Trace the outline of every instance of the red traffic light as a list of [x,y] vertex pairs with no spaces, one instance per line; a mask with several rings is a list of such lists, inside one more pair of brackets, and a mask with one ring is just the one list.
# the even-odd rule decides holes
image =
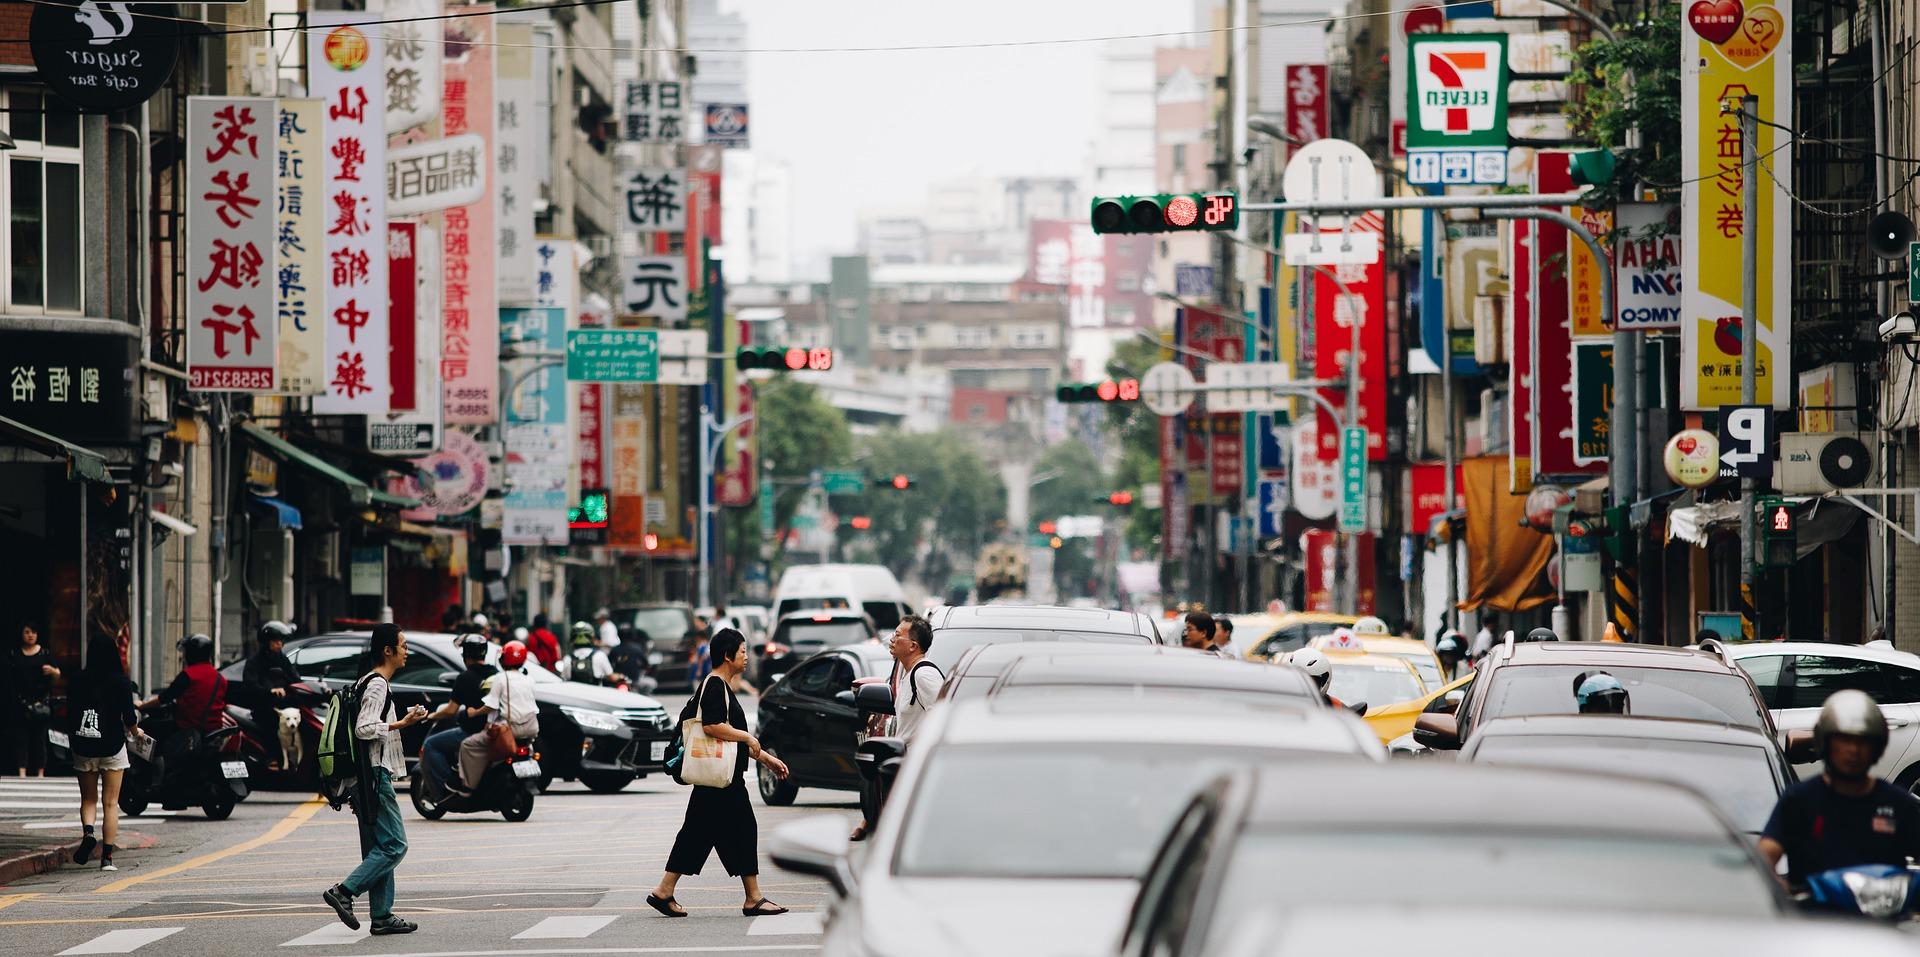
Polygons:
[[1189,196],[1175,196],[1169,200],[1164,208],[1164,217],[1167,224],[1177,228],[1185,228],[1191,226],[1199,216],[1198,204]]
[[791,347],[784,352],[784,360],[786,367],[790,370],[798,371],[806,368],[808,351],[798,347]]
[[1043,535],[1054,535],[1057,529],[1057,523],[1050,521],[1044,521],[1038,524],[1038,532]]
[[1111,493],[1108,497],[1109,504],[1117,506],[1127,506],[1132,504],[1133,500],[1133,492],[1124,490]]
[[1137,379],[1130,378],[1119,380],[1116,385],[1117,396],[1120,401],[1138,401],[1140,397],[1140,387]]
[[1118,385],[1111,380],[1103,380],[1097,386],[1097,394],[1100,400],[1108,402],[1115,401],[1118,396]]
[[871,528],[872,522],[871,518],[867,516],[853,516],[850,521],[851,527],[857,530],[866,530]]
[[912,481],[910,477],[904,474],[896,474],[891,481],[892,487],[897,490],[905,490],[911,487]]

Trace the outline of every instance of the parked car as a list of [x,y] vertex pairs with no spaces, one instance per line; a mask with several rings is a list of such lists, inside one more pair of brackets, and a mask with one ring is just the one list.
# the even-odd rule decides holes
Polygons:
[[1633,716],[1678,718],[1719,722],[1754,729],[1778,741],[1775,726],[1752,680],[1723,649],[1688,649],[1633,644],[1594,642],[1517,642],[1511,640],[1489,652],[1455,713],[1422,713],[1415,723],[1414,738],[1422,747],[1455,751],[1482,721],[1511,716],[1577,713],[1573,679],[1587,671],[1606,671],[1626,687]]
[[[805,818],[777,831],[767,848],[774,863],[788,870],[826,879],[836,892],[821,945],[822,954],[1058,954],[1107,952],[1117,941],[1148,861],[1189,794],[1228,770],[1272,761],[1309,780],[1340,764],[1384,762],[1384,750],[1351,714],[1312,706],[1273,707],[1258,721],[1222,721],[1216,713],[1145,711],[1126,690],[1059,701],[957,701],[933,709],[915,732],[914,745],[864,853],[850,857],[846,822],[829,817]],[[1274,884],[1261,880],[1263,894],[1274,895]]]
[[[1412,666],[1429,692],[1450,682],[1444,675],[1437,654],[1423,641],[1395,636],[1354,635],[1350,640],[1357,643],[1367,654],[1404,659]],[[1334,650],[1335,639],[1333,634],[1312,639],[1314,646]]]
[[[661,769],[667,744],[676,734],[677,718],[652,697],[601,686],[566,681],[530,661],[527,667],[540,706],[538,747],[544,781],[576,779],[598,793],[618,792],[636,778]],[[407,632],[411,653],[407,666],[395,674],[390,686],[396,708],[402,712],[415,703],[434,710],[451,698],[451,685],[464,668],[451,635]],[[369,635],[366,631],[323,634],[286,643],[284,650],[302,681],[329,692],[358,680]],[[414,761],[429,729],[425,721],[401,731],[405,755]],[[229,681],[237,678],[239,663],[228,666]]]
[[852,701],[856,678],[887,676],[893,664],[886,647],[872,641],[861,641],[820,652],[796,664],[784,678],[763,690],[758,703],[757,734],[762,746],[783,760],[789,768],[789,777],[783,781],[768,773],[755,777],[762,801],[771,807],[791,804],[801,786],[857,792],[862,784],[855,762],[856,748],[865,723]]
[[660,688],[690,689],[689,663],[695,640],[695,618],[692,606],[684,603],[662,602],[612,608],[611,617],[619,631],[623,644],[644,636],[647,665]]
[[[1872,773],[1910,790],[1920,786],[1920,656],[1888,648],[1813,642],[1769,642],[1726,646],[1734,661],[1749,675],[1779,728],[1786,733],[1810,731],[1824,701],[1834,692],[1847,689],[1865,691],[1879,703],[1890,725],[1890,741],[1885,753]],[[1820,773],[1819,761],[1795,766],[1802,776]]]
[[[1310,776],[1285,767],[1240,768],[1201,787],[1170,826],[1145,874],[1119,951],[1125,956],[1281,953],[1247,946],[1247,928],[1333,908],[1374,907],[1401,914],[1396,922],[1423,928],[1426,942],[1407,952],[1432,952],[1434,920],[1406,917],[1425,912],[1470,942],[1482,925],[1452,922],[1453,905],[1485,902],[1512,916],[1545,909],[1570,912],[1562,933],[1571,942],[1604,925],[1606,915],[1630,915],[1633,921],[1669,915],[1702,915],[1774,924],[1793,904],[1748,840],[1702,799],[1677,786],[1649,781],[1536,770],[1419,764],[1381,768],[1356,763],[1318,768]],[[1336,952],[1361,954],[1391,951],[1342,946]],[[1448,953],[1484,953],[1477,945]]]
[[[1121,653],[1135,652],[1149,655],[1168,647],[1147,642],[1137,636],[1066,632],[1046,636],[1042,640],[1002,642],[975,645],[966,650],[946,675],[940,696],[941,700],[957,699],[964,700],[986,696],[1005,672],[1021,659],[1030,656],[1061,657],[1080,654]],[[935,646],[938,647],[940,633],[936,631]]]
[[950,676],[962,654],[976,645],[1029,641],[1076,640],[1076,636],[1119,636],[1124,639],[1156,644],[1159,640],[1154,621],[1139,612],[1012,604],[972,606],[940,606],[928,615],[935,637],[927,657]]
[[766,641],[751,648],[758,661],[753,670],[757,681],[763,688],[776,681],[795,664],[829,647],[872,640],[877,634],[875,623],[863,612],[853,609],[822,610],[791,613],[782,617]]
[[1759,731],[1710,722],[1595,715],[1507,717],[1484,722],[1460,750],[1461,762],[1510,766],[1563,769],[1660,780],[1686,786],[1711,801],[1737,827],[1757,840],[1784,789],[1796,780],[1778,744]]
[[1245,656],[1250,660],[1268,661],[1278,655],[1304,647],[1313,639],[1332,634],[1342,628],[1348,628],[1358,620],[1355,616],[1316,612],[1296,612],[1282,615],[1278,624],[1263,636],[1239,635],[1236,625],[1236,637],[1240,645],[1246,648]]
[[1329,693],[1346,705],[1366,704],[1368,713],[1375,707],[1382,707],[1423,698],[1428,691],[1414,668],[1405,658],[1369,653],[1327,652],[1332,671]]

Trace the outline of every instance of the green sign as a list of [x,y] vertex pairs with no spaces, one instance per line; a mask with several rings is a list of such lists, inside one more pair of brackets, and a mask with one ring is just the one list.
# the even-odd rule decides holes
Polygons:
[[820,484],[827,495],[844,495],[860,494],[866,492],[866,478],[865,473],[857,470],[827,470],[822,472]]
[[1364,533],[1368,527],[1367,488],[1367,434],[1365,428],[1350,427],[1342,429],[1340,451],[1340,474],[1341,496],[1338,527],[1342,533]]
[[774,514],[774,489],[772,481],[767,477],[763,477],[759,484],[759,519],[762,536],[772,536],[775,527]]
[[1920,304],[1920,242],[1911,242],[1909,246],[1909,285],[1908,300],[1910,304]]
[[1508,146],[1508,39],[1506,34],[1419,34],[1409,35],[1406,146],[1409,150],[1432,148],[1504,148]]
[[1611,340],[1589,342],[1577,341],[1574,345],[1574,461],[1578,466],[1604,461],[1608,458],[1610,417],[1613,403],[1613,345]]
[[659,374],[659,356],[658,335],[655,330],[623,329],[567,330],[565,357],[567,381],[645,383],[657,382]]

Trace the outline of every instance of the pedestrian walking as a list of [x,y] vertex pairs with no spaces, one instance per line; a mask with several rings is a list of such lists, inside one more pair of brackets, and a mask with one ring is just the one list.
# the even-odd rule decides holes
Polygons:
[[1224,654],[1215,647],[1215,636],[1217,629],[1217,620],[1203,611],[1192,611],[1186,614],[1184,627],[1182,633],[1182,643],[1184,647],[1224,657]]
[[396,719],[389,689],[391,678],[408,661],[408,644],[398,625],[383,622],[373,627],[367,655],[370,668],[360,680],[360,703],[353,730],[355,739],[366,743],[354,803],[360,826],[363,861],[346,879],[323,892],[323,899],[350,929],[358,930],[360,925],[353,911],[353,899],[363,893],[369,894],[372,935],[406,934],[415,931],[418,925],[392,914],[395,870],[407,852],[407,843],[392,780],[404,774],[405,766],[400,731],[427,718],[427,708],[417,704]]
[[527,644],[531,654],[542,667],[550,671],[556,670],[562,655],[557,636],[551,629],[551,621],[545,613],[535,615]]
[[[87,663],[72,682],[68,694],[68,732],[81,799],[82,839],[72,858],[76,864],[87,865],[97,847],[100,851],[100,869],[109,872],[118,870],[113,861],[119,817],[118,799],[124,771],[131,767],[127,751],[128,739],[145,740],[147,736],[139,730],[134,689],[125,671],[118,643],[111,637],[96,634],[89,643]],[[96,807],[100,808],[101,832],[95,837]]]
[[748,733],[744,710],[728,685],[747,668],[748,658],[743,635],[733,628],[716,633],[709,643],[715,664],[713,674],[701,682],[681,713],[682,722],[698,713],[706,736],[733,744],[736,755],[732,780],[726,787],[693,786],[683,825],[676,838],[659,885],[646,898],[648,904],[667,918],[688,916],[673,896],[680,877],[699,874],[711,852],[717,852],[728,874],[741,879],[745,893],[744,916],[762,916],[786,913],[788,909],[772,903],[761,894],[758,880],[757,825],[743,775],[749,758],[760,761],[764,772],[787,778],[788,768]]
[[9,652],[5,662],[6,678],[11,690],[8,720],[8,767],[18,769],[20,777],[33,776],[44,777],[51,714],[50,697],[53,686],[62,673],[54,657],[41,642],[38,629],[31,623],[22,626],[19,645]]

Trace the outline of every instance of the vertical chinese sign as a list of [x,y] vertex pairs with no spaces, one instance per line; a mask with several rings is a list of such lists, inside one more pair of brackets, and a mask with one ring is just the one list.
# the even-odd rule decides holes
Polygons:
[[272,266],[275,226],[275,102],[270,98],[190,97],[188,105],[188,262],[187,307],[189,316],[187,355],[192,390],[267,392],[274,390],[278,327]]
[[[1681,49],[1682,151],[1682,239],[1681,408],[1706,411],[1740,402],[1742,338],[1756,334],[1757,401],[1789,409],[1794,385],[1790,357],[1790,267],[1792,212],[1780,184],[1793,182],[1792,154],[1785,130],[1793,125],[1792,12],[1790,0],[1762,3],[1724,0],[1695,4],[1682,19]],[[1758,330],[1742,329],[1742,240],[1744,229],[1756,229]],[[1739,115],[1743,97],[1753,97],[1758,118],[1757,169],[1743,169]],[[1743,209],[1743,176],[1759,176],[1757,210]]]
[[388,222],[386,254],[388,261],[389,294],[388,301],[393,332],[389,351],[392,391],[389,406],[391,412],[412,411],[416,406],[416,365],[418,350],[416,329],[417,283],[416,222]]
[[[442,362],[443,416],[448,424],[485,424],[496,421],[499,385],[499,321],[495,280],[495,191],[488,186],[474,203],[442,212],[443,272]],[[491,167],[494,125],[493,68],[494,21],[489,4],[451,8],[456,12],[482,14],[443,21],[446,59],[443,65],[442,128],[447,138],[471,133],[482,138],[481,165]]]
[[442,45],[436,42],[441,36],[442,0],[385,0],[380,31],[385,40],[387,99],[384,123],[384,131],[390,135],[401,133],[427,122],[440,113],[442,86]]
[[1292,135],[1303,142],[1312,142],[1329,136],[1329,121],[1327,95],[1328,69],[1326,65],[1287,65],[1286,70],[1287,129]]
[[[1342,381],[1342,388],[1320,390],[1336,408],[1345,409],[1345,390],[1355,322],[1359,323],[1360,335],[1358,425],[1367,429],[1367,460],[1384,462],[1386,455],[1385,431],[1387,418],[1386,315],[1386,283],[1383,263],[1377,259],[1373,264],[1328,266],[1314,271],[1314,377]],[[1338,462],[1340,430],[1344,423],[1332,421],[1324,411],[1317,411],[1317,458],[1323,462]],[[1385,224],[1376,212],[1355,219],[1353,230],[1381,232]]]
[[314,411],[326,414],[386,412],[390,329],[387,309],[384,102],[386,92],[383,40],[349,24],[366,18],[362,12],[316,11],[309,15],[308,43],[309,87],[322,103],[325,151],[322,159],[325,261],[321,319],[325,329],[326,392],[315,399]]
[[276,392],[294,395],[315,395],[322,392],[327,375],[322,299],[325,256],[323,192],[324,106],[318,99],[280,99],[278,105],[276,138],[278,167],[274,273],[278,319],[279,361]]
[[501,304],[525,305],[534,301],[534,264],[531,252],[535,240],[534,203],[537,197],[533,167],[539,146],[535,126],[536,99],[532,25],[523,23],[501,23],[496,26],[499,45],[494,51],[496,62],[495,92],[496,110],[497,251],[496,290]]
[[622,140],[634,143],[662,143],[677,144],[685,141],[685,120],[686,108],[683,98],[683,85],[678,81],[635,80],[625,83],[620,125]]

